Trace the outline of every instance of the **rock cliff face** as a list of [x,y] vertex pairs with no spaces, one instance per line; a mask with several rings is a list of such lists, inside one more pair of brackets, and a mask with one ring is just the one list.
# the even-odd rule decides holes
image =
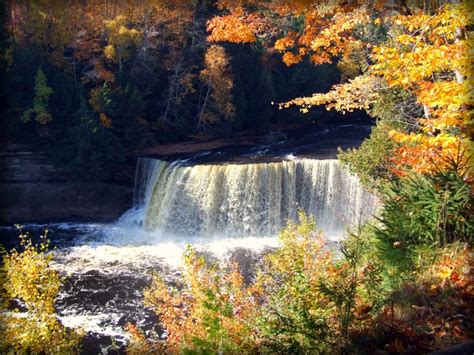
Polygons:
[[132,205],[133,193],[133,185],[125,186],[120,184],[98,181],[83,182],[75,181],[59,168],[53,166],[45,155],[30,150],[28,146],[13,144],[6,144],[0,151],[0,167],[1,171],[0,180],[0,224],[36,222],[79,220],[82,221],[112,221],[116,219]]

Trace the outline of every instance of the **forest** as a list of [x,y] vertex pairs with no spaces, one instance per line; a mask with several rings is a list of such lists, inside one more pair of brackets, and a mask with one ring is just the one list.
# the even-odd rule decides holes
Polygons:
[[[93,269],[86,257],[98,257],[108,268],[117,266],[105,259],[119,250],[138,253],[168,238],[177,243],[186,235],[179,268],[149,263],[141,272],[146,284],[134,287],[141,313],[119,317],[120,338],[108,333],[105,353],[212,354],[422,354],[454,347],[461,355],[474,352],[474,181],[472,160],[474,131],[472,82],[474,5],[470,0],[366,0],[265,0],[4,0],[0,15],[0,38],[2,141],[23,144],[44,155],[78,186],[89,180],[134,185],[134,207],[114,224],[99,224],[102,234],[121,227],[128,221],[123,244],[116,244],[119,238],[90,239],[90,224],[72,244],[55,245],[53,221],[46,221],[38,235],[28,233],[28,221],[18,220],[13,245],[1,228],[0,301],[0,351],[7,353],[101,353],[90,345],[94,331],[63,321],[79,314],[65,312],[68,291],[83,280],[82,272],[98,280],[114,272]],[[258,136],[270,152],[287,138],[285,130],[298,126],[300,135],[312,124],[321,138],[339,123],[357,131],[369,121],[369,133],[361,143],[348,148],[330,147],[338,161],[295,156],[256,164],[244,154],[238,163],[192,164],[197,153],[183,161],[165,162],[142,153],[156,146],[178,147],[192,143],[229,142],[238,137]],[[192,231],[229,243],[247,236],[249,249],[271,235],[277,246],[247,253],[244,261],[214,257],[198,246],[201,239],[188,238]],[[351,216],[351,224],[339,222],[340,239],[331,240],[338,210],[370,208],[370,217]],[[127,264],[127,272],[117,274],[124,284],[136,270]],[[145,242],[138,244],[133,233],[144,233]],[[125,264],[129,253],[117,256]],[[73,268],[81,257],[81,272]],[[336,200],[338,191],[348,199]]]

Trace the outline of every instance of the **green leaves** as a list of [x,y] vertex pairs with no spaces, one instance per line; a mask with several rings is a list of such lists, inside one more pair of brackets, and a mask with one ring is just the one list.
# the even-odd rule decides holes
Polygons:
[[23,123],[26,123],[30,121],[32,116],[35,121],[43,125],[47,123],[52,120],[52,116],[48,111],[49,99],[53,92],[52,88],[48,85],[46,77],[41,67],[39,67],[36,74],[35,79],[34,96],[33,103],[32,107],[27,110],[20,118]]
[[419,175],[412,175],[392,184],[386,188],[383,198],[383,207],[379,218],[380,226],[376,228],[376,232],[387,241],[398,244],[403,249],[418,245],[431,245],[442,246],[455,241],[471,242],[474,234],[474,219],[472,215],[474,200],[470,187],[460,176],[453,172],[446,172],[430,177],[426,177]]

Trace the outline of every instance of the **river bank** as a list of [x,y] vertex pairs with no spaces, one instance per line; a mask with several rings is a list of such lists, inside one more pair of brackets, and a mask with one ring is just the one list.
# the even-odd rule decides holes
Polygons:
[[1,197],[0,216],[0,224],[6,225],[20,223],[81,220],[106,222],[115,220],[133,204],[133,183],[124,183],[101,181],[77,181],[60,168],[51,164],[47,156],[40,152],[34,151],[27,145],[9,143],[5,145],[0,152],[0,164],[2,171],[0,178],[0,193]]

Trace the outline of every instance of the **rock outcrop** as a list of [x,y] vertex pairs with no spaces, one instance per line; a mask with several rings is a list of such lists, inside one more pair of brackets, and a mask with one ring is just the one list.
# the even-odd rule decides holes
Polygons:
[[36,222],[79,220],[84,221],[112,221],[116,219],[132,205],[133,191],[133,185],[127,186],[121,184],[101,181],[75,181],[61,169],[52,165],[46,155],[31,150],[28,146],[16,144],[6,144],[0,152],[0,166],[2,172],[0,176],[0,195],[1,199],[0,212],[0,224]]

